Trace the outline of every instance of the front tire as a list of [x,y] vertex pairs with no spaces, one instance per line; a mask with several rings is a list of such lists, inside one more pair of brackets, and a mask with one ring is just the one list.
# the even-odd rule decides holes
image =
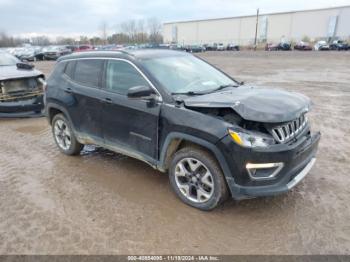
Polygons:
[[56,115],[55,115],[52,121],[52,131],[56,144],[61,152],[67,155],[78,155],[84,146],[78,142],[74,134],[71,124],[63,114],[58,114]]
[[227,199],[228,195],[228,191],[223,173],[215,158],[209,153],[201,148],[193,147],[186,147],[176,152],[171,162],[169,172],[169,176],[171,187],[179,198],[185,203],[193,207],[206,211],[214,209]]

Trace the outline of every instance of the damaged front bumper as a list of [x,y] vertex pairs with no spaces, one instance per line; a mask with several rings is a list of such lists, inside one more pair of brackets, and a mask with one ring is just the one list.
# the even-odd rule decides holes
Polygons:
[[[220,143],[221,147],[226,148],[226,152],[225,157],[231,170],[231,176],[225,176],[231,192],[232,197],[237,200],[265,196],[271,196],[285,193],[298,184],[310,171],[316,160],[316,154],[321,134],[317,132],[313,135],[309,132],[301,137],[294,144],[281,144],[265,148],[244,148],[234,144],[229,137],[225,137]],[[253,168],[265,167],[258,177],[257,169],[252,172]]]

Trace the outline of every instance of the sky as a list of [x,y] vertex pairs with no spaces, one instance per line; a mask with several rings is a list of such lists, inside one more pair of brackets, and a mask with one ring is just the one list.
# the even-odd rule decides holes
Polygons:
[[0,0],[0,32],[4,32],[10,35],[23,36],[28,36],[47,35],[51,37],[55,37],[60,35],[73,37],[77,37],[83,35],[91,36],[100,34],[101,24],[106,22],[109,34],[118,31],[118,25],[123,22],[132,19],[146,19],[152,17],[156,17],[162,22],[225,17],[248,15],[252,15],[256,13],[256,9],[259,8],[261,13],[267,13],[330,7],[346,5],[350,5],[350,0],[247,0]]

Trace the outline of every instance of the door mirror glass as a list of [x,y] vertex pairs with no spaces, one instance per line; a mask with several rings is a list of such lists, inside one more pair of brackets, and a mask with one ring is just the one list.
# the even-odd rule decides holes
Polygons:
[[128,89],[128,91],[127,96],[130,98],[136,98],[149,99],[154,98],[155,93],[154,90],[147,86],[136,86]]

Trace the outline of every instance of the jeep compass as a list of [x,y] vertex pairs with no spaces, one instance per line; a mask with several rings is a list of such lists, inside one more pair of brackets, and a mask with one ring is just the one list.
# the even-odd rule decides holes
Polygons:
[[252,87],[239,82],[208,63],[188,53],[168,50],[131,50],[129,51],[107,51],[79,53],[59,58],[54,70],[48,80],[45,96],[45,110],[48,120],[52,127],[53,136],[59,150],[68,155],[78,155],[85,144],[94,144],[143,161],[160,171],[168,173],[171,186],[176,195],[185,203],[202,210],[212,210],[230,196],[237,200],[262,196],[276,195],[286,192],[298,184],[309,172],[316,160],[315,156],[320,138],[320,133],[311,133],[307,115],[311,104],[310,99],[301,94],[283,91]]

